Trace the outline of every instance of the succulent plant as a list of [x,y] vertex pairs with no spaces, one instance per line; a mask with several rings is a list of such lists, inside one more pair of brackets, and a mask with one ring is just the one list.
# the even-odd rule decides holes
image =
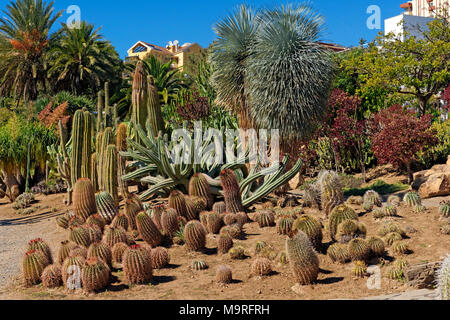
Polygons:
[[96,202],[98,210],[98,212],[100,215],[108,224],[111,223],[114,218],[118,213],[119,212],[117,204],[113,197],[109,192],[105,191],[98,193],[95,197]]
[[125,243],[123,242],[118,242],[120,243],[117,243],[113,246],[111,251],[112,259],[112,263],[115,264],[122,264],[122,260],[124,252],[130,247]]
[[225,202],[217,202],[213,204],[212,211],[217,213],[220,214],[225,213],[227,211]]
[[382,201],[381,197],[376,191],[372,190],[368,190],[364,195],[363,198],[363,202],[366,203],[370,203],[374,206],[381,207],[382,205]]
[[166,210],[165,205],[156,205],[158,206],[153,206],[151,210],[151,218],[156,227],[160,230],[162,230],[161,219],[161,217],[164,211]]
[[404,271],[396,266],[389,267],[386,273],[387,277],[392,280],[403,280],[404,278]]
[[372,254],[377,257],[381,257],[384,256],[385,252],[385,246],[384,242],[381,238],[377,237],[370,237],[367,241],[367,243],[369,246]]
[[82,272],[82,285],[85,291],[91,293],[97,292],[107,287],[109,283],[110,275],[110,270],[107,264],[103,260],[96,258],[91,258],[86,260]]
[[323,171],[319,174],[317,182],[320,187],[321,197],[321,206],[327,217],[332,211],[336,207],[344,203],[344,198],[342,185],[339,176],[336,172],[330,171]]
[[151,254],[152,266],[155,269],[160,269],[168,265],[170,261],[170,257],[168,252],[166,248],[160,247],[158,247],[151,250]]
[[338,262],[343,264],[346,263],[351,260],[351,258],[349,254],[347,245],[339,243],[335,243],[328,248],[327,253],[327,254],[333,262]]
[[90,244],[96,242],[101,241],[102,239],[103,234],[101,228],[97,225],[88,225],[86,224],[82,226],[87,232],[89,236],[89,242]]
[[234,171],[230,169],[225,169],[220,174],[220,180],[223,191],[226,207],[226,211],[232,213],[236,213],[246,211],[242,203],[240,188],[236,175]]
[[242,229],[240,225],[239,224],[235,224],[230,226],[225,226],[222,228],[221,229],[219,233],[221,235],[226,234],[230,235],[233,239],[240,239],[242,235]]
[[414,212],[418,213],[422,213],[426,211],[426,207],[420,204],[414,207]]
[[[72,289],[81,288],[81,272],[85,262],[85,258],[80,256],[74,256],[72,257],[68,257],[64,262],[61,268],[61,273],[64,286],[68,289]],[[68,282],[68,280],[72,280],[72,281],[76,282],[80,279],[80,283],[77,283]],[[80,286],[78,288],[77,284]]]
[[394,205],[390,204],[386,204],[383,208],[383,210],[384,216],[389,217],[393,217],[397,215],[397,207]]
[[255,254],[258,254],[262,252],[262,250],[268,246],[266,242],[264,241],[257,241],[255,244]]
[[265,258],[256,258],[252,264],[251,267],[251,273],[256,276],[265,276],[269,275],[272,271],[271,262],[269,259]]
[[232,271],[230,267],[225,265],[220,265],[222,266],[217,267],[216,272],[216,281],[221,284],[228,284],[232,282]]
[[32,193],[27,193],[27,192],[20,195],[16,198],[14,203],[13,205],[13,209],[17,210],[29,208],[34,201],[35,201],[34,194]]
[[275,216],[274,211],[270,210],[261,210],[263,211],[258,211],[256,214],[255,219],[258,224],[260,228],[269,227],[271,227],[275,225]]
[[152,278],[153,273],[151,257],[148,251],[143,247],[138,245],[134,245],[126,250],[123,255],[123,262],[122,260],[123,267],[124,277],[127,283],[134,284],[141,284],[148,283]]
[[387,203],[391,205],[396,207],[400,206],[401,202],[401,200],[399,196],[395,195],[392,195],[388,197]]
[[67,215],[63,215],[56,218],[56,222],[58,226],[64,229],[68,229],[69,227],[69,219]]
[[77,244],[86,248],[89,247],[90,243],[90,236],[88,231],[82,226],[83,227],[78,227],[74,228],[70,231],[69,240],[70,240]]
[[405,194],[403,201],[410,207],[412,207],[417,206],[421,204],[421,199],[418,193],[413,191]]
[[379,220],[384,218],[385,216],[385,212],[383,208],[377,208],[379,207],[375,208],[375,210],[373,210],[373,217],[375,220]]
[[362,196],[351,196],[347,199],[346,203],[354,205],[362,205],[364,201]]
[[208,265],[205,261],[201,260],[193,260],[191,264],[191,269],[194,270],[199,271],[208,269]]
[[78,179],[83,178],[88,178],[90,173],[90,156],[92,151],[91,146],[91,142],[93,131],[92,125],[93,121],[92,116],[89,112],[81,110],[77,110],[73,116],[72,129],[72,135],[71,139],[72,143],[72,149],[70,165],[71,173],[70,172],[72,185],[75,185]]
[[30,286],[38,284],[41,280],[41,276],[43,271],[48,264],[48,261],[43,252],[38,250],[32,250],[27,252],[24,256],[22,260],[22,274],[24,282],[26,286]]
[[214,203],[213,202],[213,197],[211,192],[211,188],[207,180],[203,174],[201,173],[195,173],[191,178],[189,182],[189,195],[192,197],[198,197],[202,198],[206,200],[206,208],[204,209],[211,209]]
[[60,265],[53,264],[48,266],[43,270],[41,278],[42,283],[44,287],[49,289],[53,288],[57,288],[61,286],[62,282],[61,267]]
[[68,223],[69,229],[82,226],[84,224],[82,219],[76,216],[72,216],[71,218],[70,216]]
[[228,251],[228,253],[231,259],[236,260],[241,260],[245,258],[245,251],[243,247],[241,246],[236,246],[232,248]]
[[122,213],[119,213],[119,214],[115,216],[111,224],[112,227],[121,227],[125,230],[128,230],[128,226],[129,226],[128,222],[128,218]]
[[320,188],[318,186],[314,185],[308,185],[305,189],[304,195],[303,198],[303,205],[307,207],[318,208],[316,209],[321,209],[321,195]]
[[87,257],[87,248],[83,246],[77,245],[76,245],[70,250],[68,258],[69,257],[74,257],[78,256],[82,257],[86,259]]
[[294,221],[292,228],[292,233],[296,233],[300,231],[306,234],[310,240],[313,246],[316,250],[320,250],[322,243],[323,236],[322,231],[322,225],[317,219],[312,216],[307,215],[303,215]]
[[355,220],[344,220],[343,222],[339,224],[335,237],[340,243],[347,243],[352,239],[358,237],[360,234],[360,224]]
[[354,264],[352,271],[352,272],[356,277],[363,278],[366,276],[367,272],[367,264],[363,261],[355,261]]
[[394,265],[395,267],[403,270],[407,267],[409,266],[408,260],[407,262],[405,259],[397,259],[394,263]]
[[233,246],[233,240],[230,235],[226,234],[222,234],[224,235],[220,235],[217,240],[218,249],[218,253],[223,254],[225,254],[229,252],[229,251]]
[[184,238],[186,245],[187,249],[194,251],[198,251],[204,249],[206,242],[206,236],[207,232],[201,223],[196,220],[194,220],[187,223],[184,230]]
[[106,225],[106,221],[98,213],[93,215],[92,215],[87,219],[85,224],[88,225],[97,225],[102,231]]
[[283,235],[289,235],[292,230],[294,222],[294,219],[292,218],[284,217],[280,217],[277,222],[277,230],[278,234]]
[[136,221],[136,215],[142,211],[143,209],[144,211],[143,205],[139,198],[139,197],[134,194],[130,194],[126,196],[124,208],[124,213],[128,220],[128,224],[130,229],[133,230],[137,230]]
[[297,283],[301,285],[311,284],[316,281],[319,271],[319,260],[315,251],[307,235],[300,231],[292,238],[286,238],[286,250],[292,273]]
[[329,219],[329,227],[330,237],[335,241],[335,237],[339,224],[346,220],[358,220],[358,216],[354,210],[349,207],[345,205],[340,205],[336,207],[335,207],[331,213]]
[[285,265],[289,263],[287,255],[285,251],[281,251],[279,255],[279,260],[280,264]]
[[104,157],[103,164],[103,182],[104,180],[103,190],[109,193],[113,198],[117,206],[119,200],[118,195],[118,155],[116,147],[113,143],[107,147],[105,154],[102,156]]
[[393,252],[397,254],[408,254],[411,250],[408,244],[401,240],[396,240],[398,241],[393,242],[392,247]]
[[92,182],[87,178],[81,178],[74,184],[73,197],[73,208],[74,214],[84,222],[91,215],[96,213],[97,209],[95,195],[95,191]]
[[436,273],[437,283],[437,290],[439,294],[440,299],[443,300],[450,300],[450,270],[449,272],[450,264],[450,254],[447,254],[444,258],[441,265],[439,269]]
[[77,246],[75,243],[71,242],[66,240],[66,241],[61,242],[60,247],[57,254],[57,262],[59,265],[63,265],[62,264],[67,257],[69,256],[70,252],[73,248]]
[[212,212],[205,215],[206,219],[206,228],[209,233],[214,234],[218,234],[220,231],[221,226],[222,228],[222,220],[219,214],[215,213],[216,212]]
[[390,232],[383,238],[384,242],[389,246],[392,246],[396,241],[400,241],[404,238],[397,232]]
[[117,243],[121,242],[128,243],[129,239],[128,238],[125,230],[121,227],[106,227],[102,241],[102,242],[107,245],[111,248]]
[[91,244],[91,245],[88,250],[87,257],[88,259],[95,258],[102,260],[109,266],[113,265],[112,264],[112,252],[110,248],[106,244],[99,242],[98,242]]
[[349,255],[353,261],[364,260],[364,261],[369,258],[371,251],[371,250],[367,242],[363,239],[355,238],[357,239],[352,239],[348,244],[348,251]]
[[189,221],[194,220],[198,220],[199,218],[199,213],[205,209],[206,207],[204,200],[203,200],[199,198],[195,198],[193,199],[189,197],[185,197],[186,208],[187,210],[187,215],[185,218]]
[[450,201],[444,201],[440,203],[439,209],[439,213],[442,217],[447,218],[449,218],[450,216]]
[[26,252],[33,251],[33,250],[37,251],[41,251],[49,264],[53,264],[53,259],[51,251],[49,246],[45,241],[40,238],[29,241],[27,245]]
[[239,224],[242,228],[248,221],[248,217],[246,213],[244,212],[240,212],[236,214],[237,224]]
[[225,225],[230,226],[228,225],[233,225],[233,224],[237,223],[237,214],[230,213],[226,213],[225,215],[224,213],[223,219],[222,219]]
[[367,212],[369,212],[373,210],[374,208],[374,204],[372,202],[368,201],[364,202],[363,203],[362,208]]
[[447,225],[443,225],[440,230],[442,234],[446,235],[450,235],[450,224],[445,224]]
[[161,221],[162,229],[165,234],[169,236],[173,236],[179,229],[180,228],[177,216],[177,212],[173,209],[169,209],[165,211],[164,211],[161,216]]
[[160,232],[151,219],[145,212],[141,212],[136,216],[136,220],[137,228],[142,239],[152,247],[156,247],[160,245],[162,240],[162,236]]
[[399,234],[403,237],[406,235],[405,231],[400,228],[397,224],[393,223],[389,223],[384,225],[377,231],[377,235],[381,237],[383,237],[387,235],[388,233],[395,232]]

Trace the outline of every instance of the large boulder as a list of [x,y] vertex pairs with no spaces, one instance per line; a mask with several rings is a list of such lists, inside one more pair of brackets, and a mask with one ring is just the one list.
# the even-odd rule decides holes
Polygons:
[[414,175],[414,181],[412,187],[417,190],[422,198],[430,198],[440,196],[445,196],[450,195],[450,155],[448,158],[447,164],[441,165],[437,165],[433,167],[429,170],[419,172]]

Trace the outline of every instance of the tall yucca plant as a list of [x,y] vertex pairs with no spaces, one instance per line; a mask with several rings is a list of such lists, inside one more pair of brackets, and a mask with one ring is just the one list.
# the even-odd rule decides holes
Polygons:
[[248,106],[245,87],[247,63],[251,54],[251,50],[255,43],[258,29],[257,14],[254,10],[242,4],[238,9],[231,13],[231,15],[218,22],[214,28],[217,38],[213,44],[208,58],[213,68],[211,79],[212,84],[217,91],[217,103],[234,111],[238,114],[240,128],[251,128],[253,125],[248,113]]
[[265,10],[258,17],[259,26],[255,43],[251,48],[247,68],[248,73],[246,83],[250,100],[250,114],[254,117],[257,127],[268,129],[279,129],[283,140],[303,138],[312,131],[317,120],[321,118],[325,112],[327,106],[326,102],[331,83],[333,70],[331,56],[318,42],[324,23],[323,18],[308,5],[293,6],[287,5],[271,10]]

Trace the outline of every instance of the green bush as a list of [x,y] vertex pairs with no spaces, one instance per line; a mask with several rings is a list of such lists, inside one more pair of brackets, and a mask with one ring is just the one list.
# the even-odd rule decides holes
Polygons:
[[73,115],[77,109],[87,108],[90,112],[96,110],[96,103],[90,98],[86,96],[80,95],[82,96],[77,96],[65,91],[62,91],[53,96],[40,96],[36,101],[34,107],[36,114],[39,114],[52,100],[55,107],[67,101],[68,105],[67,111],[69,115]]
[[409,187],[409,185],[401,184],[402,183],[389,184],[382,180],[377,180],[376,182],[369,186],[362,188],[344,188],[344,196],[363,196],[368,190],[373,190],[382,195],[394,193],[401,191],[407,190]]
[[433,146],[425,153],[419,153],[419,163],[426,168],[428,168],[438,163],[445,163],[447,160],[447,158],[450,154],[450,119],[445,121],[438,121],[434,123],[431,128],[437,132],[438,143]]

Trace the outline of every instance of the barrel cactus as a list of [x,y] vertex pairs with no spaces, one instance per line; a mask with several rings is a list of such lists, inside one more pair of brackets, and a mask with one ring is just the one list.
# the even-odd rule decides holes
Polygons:
[[191,264],[191,269],[196,271],[200,271],[208,269],[208,265],[205,261],[201,260],[193,260]]
[[373,236],[375,237],[370,237],[367,241],[368,244],[370,248],[372,254],[377,257],[381,257],[384,256],[385,252],[385,246],[384,242],[381,238],[377,237]]
[[384,216],[389,217],[393,217],[397,215],[397,208],[396,206],[391,204],[388,204],[384,206],[383,209]]
[[89,244],[94,243],[102,240],[103,233],[102,232],[101,228],[97,225],[87,225],[87,224],[82,226],[87,232],[89,236]]
[[96,225],[102,230],[103,230],[107,223],[105,219],[100,216],[100,214],[96,213],[98,214],[91,215],[86,221],[86,225]]
[[49,264],[53,264],[53,259],[51,251],[49,246],[45,241],[40,238],[29,241],[26,250],[26,252],[35,250],[36,251],[41,251]]
[[447,254],[442,263],[440,268],[439,269],[436,274],[437,278],[437,290],[439,294],[440,299],[443,300],[450,300],[450,254]]
[[211,193],[211,189],[210,186],[205,177],[202,173],[195,173],[191,178],[189,182],[189,195],[192,197],[198,197],[202,198],[206,200],[207,207],[204,209],[211,209],[214,203],[213,202],[213,197]]
[[71,174],[71,179],[72,185],[75,185],[78,179],[83,178],[88,178],[90,174],[90,158],[92,150],[91,145],[91,141],[93,133],[93,120],[91,115],[89,112],[81,110],[77,110],[74,115],[72,125],[72,135],[71,139],[72,143],[72,150],[70,162]]
[[151,219],[145,212],[141,212],[136,216],[136,220],[137,228],[143,240],[151,246],[156,247],[160,245],[162,240],[162,236],[160,232]]
[[226,234],[222,235],[220,235],[217,240],[218,249],[218,253],[222,254],[226,254],[233,246],[233,240],[230,235]]
[[232,282],[232,271],[230,267],[225,265],[220,265],[216,270],[216,281],[221,284],[228,284]]
[[230,225],[237,223],[237,215],[232,213],[226,213],[228,214],[224,214],[223,219],[222,219],[225,225],[229,226]]
[[59,265],[63,265],[62,264],[67,257],[69,256],[70,252],[76,245],[75,243],[71,242],[66,240],[66,241],[61,242],[57,255],[57,262]]
[[95,196],[95,200],[97,205],[98,211],[100,215],[108,224],[111,223],[114,218],[118,213],[119,212],[117,204],[113,197],[110,193],[106,191],[102,191]]
[[97,210],[94,187],[91,181],[87,178],[81,178],[74,184],[73,197],[73,210],[75,215],[82,220],[86,221],[90,215],[95,214]]
[[444,201],[440,203],[439,210],[439,214],[444,218],[449,218],[450,216],[450,201]]
[[420,204],[418,205],[416,205],[413,210],[414,210],[414,212],[418,213],[422,213],[426,211],[426,207],[424,205]]
[[344,264],[351,260],[351,258],[349,254],[347,245],[339,243],[335,243],[328,248],[327,253],[327,254],[333,262],[336,262]]
[[128,218],[122,213],[118,213],[120,214],[116,215],[111,224],[111,226],[116,227],[121,227],[125,230],[128,230],[129,225],[128,222]]
[[246,211],[242,203],[242,199],[239,184],[236,175],[234,171],[230,169],[225,169],[220,174],[221,187],[222,186],[226,207],[226,211],[232,213],[236,213]]
[[69,239],[75,243],[86,248],[89,247],[90,243],[90,237],[88,231],[83,227],[76,227],[78,228],[73,228],[70,232]]
[[206,242],[206,236],[207,232],[201,223],[197,220],[193,220],[188,223],[185,227],[184,231],[184,235],[186,246],[189,250],[198,251],[204,249]]
[[245,251],[243,247],[241,246],[236,246],[232,248],[228,251],[228,253],[231,259],[236,260],[240,260],[245,259]]
[[41,278],[44,288],[53,289],[51,288],[56,288],[60,287],[62,282],[61,267],[60,265],[53,264],[48,266],[43,270]]
[[273,210],[262,210],[258,212],[257,212],[255,216],[255,219],[258,224],[260,228],[269,227],[271,227],[275,225],[275,215]]
[[225,202],[221,201],[223,202],[218,202],[214,203],[213,208],[212,206],[212,211],[217,213],[220,214],[221,214],[227,211]]
[[420,205],[421,205],[421,199],[418,193],[416,192],[409,192],[405,194],[404,198],[404,202],[410,207],[414,207]]
[[111,251],[112,259],[112,263],[117,265],[117,264],[121,265],[124,252],[130,247],[127,244],[123,242],[118,242],[120,243],[117,243],[113,246]]
[[170,261],[170,257],[168,252],[166,248],[161,247],[157,247],[153,249],[152,248],[151,253],[152,267],[155,269],[160,269],[168,265]]
[[173,190],[169,196],[168,203],[170,208],[176,210],[177,214],[180,216],[187,218],[188,216],[188,209],[186,203],[186,199],[183,193],[177,190]]
[[307,235],[300,231],[292,238],[286,238],[286,250],[292,273],[297,283],[301,285],[305,285],[313,283],[317,278],[319,271],[319,260],[315,251]]
[[370,255],[371,251],[371,250],[367,242],[363,239],[355,238],[357,239],[352,239],[348,244],[348,249],[349,255],[353,261],[357,261],[361,260],[364,261],[368,259]]
[[355,220],[346,220],[339,224],[335,237],[336,240],[341,243],[347,243],[352,239],[357,237],[358,233],[358,222]]
[[292,232],[294,233],[298,232],[302,232],[306,234],[310,240],[313,246],[316,250],[320,250],[322,245],[323,236],[321,223],[315,218],[312,216],[307,215],[303,215],[294,221],[292,228]]
[[277,230],[278,234],[283,235],[289,235],[292,230],[294,222],[294,220],[293,218],[285,217],[280,217],[277,222]]
[[252,263],[251,268],[251,272],[253,275],[260,276],[265,276],[269,275],[272,271],[271,263],[269,259],[265,258],[258,258]]
[[151,210],[151,218],[156,227],[160,230],[162,230],[161,219],[161,217],[163,213],[166,209],[165,205],[156,205],[158,206],[153,206]]
[[363,198],[363,202],[366,203],[370,203],[374,206],[381,207],[382,205],[382,201],[381,197],[376,191],[372,190],[368,190],[364,195]]
[[85,264],[82,270],[82,285],[85,291],[89,293],[94,293],[99,291],[107,287],[109,283],[110,275],[110,270],[107,264],[103,260],[95,258],[91,258],[86,260]]
[[329,227],[330,237],[335,241],[335,237],[339,224],[346,220],[358,220],[358,216],[354,210],[349,207],[345,205],[340,205],[333,209],[333,210],[330,215],[329,220]]
[[404,238],[397,232],[391,232],[387,234],[386,234],[383,239],[385,243],[389,246],[392,246],[396,241],[400,241]]
[[221,235],[226,234],[230,235],[233,239],[240,239],[242,235],[242,229],[240,225],[236,224],[229,226],[225,226],[222,228],[221,229],[219,233]]
[[123,260],[122,260],[124,276],[126,281],[131,284],[144,284],[149,282],[152,278],[153,273],[152,266],[151,258],[149,252],[142,247],[138,245],[134,245],[126,250],[123,255]]
[[388,197],[387,203],[396,207],[400,206],[401,202],[401,200],[399,196],[396,195],[392,195]]
[[363,261],[355,261],[352,271],[353,275],[357,276],[355,277],[363,278],[366,276],[368,267],[367,268],[367,264]]
[[109,266],[113,265],[112,264],[112,252],[110,248],[110,247],[105,244],[100,242],[92,243],[88,250],[87,257],[88,259],[95,258],[102,260]]
[[386,223],[388,224],[384,224],[377,232],[377,235],[381,237],[383,237],[390,233],[395,232],[399,234],[403,237],[407,236],[406,235],[406,232],[403,230],[401,228],[398,224],[392,223]]
[[133,194],[128,194],[125,200],[124,211],[124,213],[128,220],[128,224],[130,229],[133,230],[137,230],[136,222],[136,218],[137,214],[141,212],[144,208],[142,203],[139,198],[139,197]]
[[128,243],[129,240],[127,236],[126,232],[123,228],[119,227],[106,227],[102,241],[102,242],[107,245],[111,248],[117,243],[121,242]]
[[[66,258],[61,268],[61,273],[64,286],[68,289],[77,289],[81,288],[81,272],[85,262],[85,258],[80,256],[70,257]],[[74,283],[67,281],[69,280],[74,281]]]
[[214,234],[218,234],[222,225],[222,220],[219,214],[213,212],[206,215],[206,227],[209,233]]
[[169,209],[165,211],[164,211],[161,216],[161,223],[162,229],[165,234],[169,236],[173,236],[175,232],[176,232],[180,229],[179,223],[177,217],[177,212],[173,209]]
[[24,256],[22,260],[22,274],[24,282],[26,286],[30,286],[38,284],[41,280],[41,276],[45,268],[48,264],[47,259],[41,251],[32,250],[27,252]]
[[68,258],[69,257],[74,257],[78,256],[82,257],[86,259],[87,257],[87,248],[83,246],[77,245],[76,245],[70,250]]
[[321,197],[321,205],[327,217],[331,213],[334,208],[344,203],[344,199],[343,190],[339,177],[337,173],[332,171],[324,171],[319,174],[317,183],[320,187]]
[[392,247],[393,252],[396,254],[406,254],[410,253],[411,250],[409,246],[405,241],[401,240],[396,240],[398,241],[393,242]]

